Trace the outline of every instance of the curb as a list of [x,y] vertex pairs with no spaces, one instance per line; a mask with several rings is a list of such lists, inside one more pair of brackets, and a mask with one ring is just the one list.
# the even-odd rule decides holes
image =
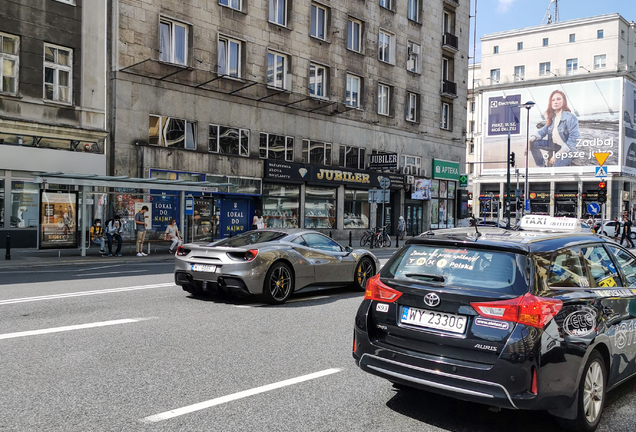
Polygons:
[[[84,265],[89,265],[97,263],[103,263],[113,261],[118,263],[127,264],[138,262],[141,260],[136,259],[111,260],[115,257],[105,257],[110,259],[106,259],[102,258],[85,260],[64,260],[52,262],[39,263],[35,263],[20,261],[15,261],[11,260],[11,264],[0,263],[0,273],[7,270],[11,270],[23,268],[35,268],[50,267],[64,265],[75,265],[79,266]],[[174,263],[174,259],[168,258],[169,259],[155,260],[146,260],[146,262],[167,263]]]

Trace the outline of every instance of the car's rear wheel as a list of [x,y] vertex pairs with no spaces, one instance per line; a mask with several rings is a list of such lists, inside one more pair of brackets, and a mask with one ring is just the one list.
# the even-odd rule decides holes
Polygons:
[[278,262],[271,266],[265,279],[262,296],[264,301],[269,304],[282,304],[286,302],[293,292],[294,286],[294,281],[291,268],[286,263]]
[[354,286],[358,291],[364,291],[366,287],[366,283],[368,279],[374,276],[375,270],[373,262],[368,257],[363,257],[358,263],[356,267],[355,273]]

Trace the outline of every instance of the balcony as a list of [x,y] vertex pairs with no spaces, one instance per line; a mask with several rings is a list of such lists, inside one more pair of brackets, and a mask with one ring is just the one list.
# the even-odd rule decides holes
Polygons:
[[451,6],[456,7],[460,6],[459,5],[459,0],[444,0],[444,3]]
[[458,50],[458,37],[450,33],[446,32],[443,36],[443,42],[442,47],[447,49],[453,52],[457,52]]
[[451,97],[456,98],[457,96],[457,83],[446,80],[442,80],[442,88],[441,93],[442,95]]

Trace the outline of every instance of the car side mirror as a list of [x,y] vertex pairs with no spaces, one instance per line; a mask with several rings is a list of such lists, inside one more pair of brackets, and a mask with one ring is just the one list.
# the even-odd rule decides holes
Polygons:
[[353,251],[352,247],[348,246],[345,247],[345,252],[350,253]]

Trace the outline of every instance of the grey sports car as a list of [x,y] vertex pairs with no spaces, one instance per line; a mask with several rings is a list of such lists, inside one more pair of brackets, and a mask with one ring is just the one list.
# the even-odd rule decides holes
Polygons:
[[316,231],[298,229],[281,231],[273,229],[252,231],[208,244],[189,243],[177,248],[175,264],[175,283],[194,295],[210,292],[225,291],[231,293],[260,295],[267,304],[282,304],[295,292],[310,286],[351,286],[364,291],[367,280],[379,271],[379,262],[373,254],[363,249],[344,248],[328,237]]

